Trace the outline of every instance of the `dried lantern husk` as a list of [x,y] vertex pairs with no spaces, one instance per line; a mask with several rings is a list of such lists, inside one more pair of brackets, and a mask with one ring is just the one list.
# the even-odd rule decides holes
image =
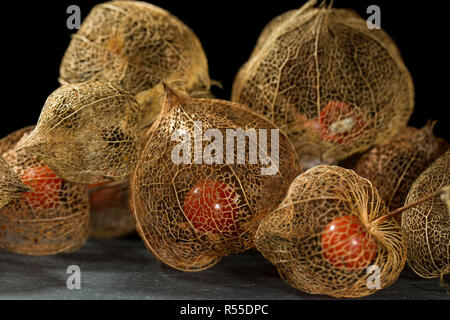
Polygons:
[[128,92],[115,83],[90,82],[80,84],[63,86],[53,92],[48,98],[42,110],[36,127],[27,140],[23,142],[20,148],[44,161],[59,176],[71,182],[89,184],[110,181],[125,181],[132,171],[140,153],[141,117],[138,103]]
[[439,157],[447,150],[448,144],[442,139],[436,137],[433,133],[434,123],[429,123],[421,129],[417,129],[413,127],[407,127],[393,139],[373,148],[362,156],[357,163],[354,169],[356,173],[370,180],[377,188],[382,198],[391,211],[403,206],[407,195],[412,185],[421,173],[426,169]]
[[25,186],[17,175],[10,167],[6,161],[0,155],[0,209],[13,199],[20,197],[24,193],[30,189],[26,186]]
[[17,152],[17,145],[29,135],[34,127],[26,127],[11,134],[0,140],[0,151],[5,159],[26,185],[30,186],[30,191],[26,193],[20,198],[15,199],[0,210],[0,249],[28,255],[48,255],[77,250],[84,244],[88,236],[89,214],[89,203],[87,189],[85,185],[71,183],[63,180],[53,174],[52,177],[46,176],[32,176],[28,174],[29,170],[36,170],[40,168],[48,168],[45,163],[33,156],[26,155],[22,152]]
[[[378,290],[375,285],[371,290],[367,284],[372,273],[368,272],[370,265],[379,266],[379,285],[381,289],[391,285],[398,277],[405,264],[406,256],[406,242],[398,224],[392,217],[376,224],[376,219],[387,214],[388,210],[376,189],[368,180],[357,175],[354,171],[335,166],[322,165],[310,169],[297,177],[292,183],[286,197],[279,207],[263,219],[258,228],[255,238],[256,247],[270,262],[276,266],[282,279],[299,290],[312,294],[321,294],[336,297],[360,297],[370,295]],[[345,241],[349,239],[353,241],[352,237],[335,240],[331,247],[325,248],[324,236],[330,223],[345,218],[351,218],[360,230],[353,236],[365,235],[365,241],[372,241],[372,252],[367,252],[365,247],[351,256],[351,249],[346,252]],[[344,250],[334,260],[327,257],[327,251]]]
[[194,32],[177,18],[165,10],[148,3],[137,1],[110,1],[95,6],[83,22],[80,29],[73,37],[61,63],[59,80],[61,84],[86,82],[94,80],[109,81],[117,81],[126,89],[132,93],[145,108],[145,122],[149,123],[160,111],[160,105],[159,96],[153,92],[153,88],[162,81],[189,94],[209,91],[210,83],[207,60],[201,44]]
[[305,167],[310,167],[309,162],[333,163],[389,139],[405,127],[413,110],[414,90],[412,79],[393,40],[381,29],[369,29],[365,21],[353,11],[346,9],[335,9],[323,6],[314,8],[316,1],[309,1],[302,8],[288,12],[276,18],[264,29],[251,56],[238,73],[233,84],[232,100],[247,105],[279,126],[291,139]]
[[[241,105],[222,100],[190,98],[165,86],[166,98],[160,115],[147,134],[148,140],[131,180],[131,206],[137,222],[137,229],[149,250],[159,259],[176,269],[187,271],[198,271],[211,267],[225,255],[235,252],[240,252],[253,247],[253,238],[258,224],[262,217],[275,208],[282,199],[291,181],[301,170],[297,156],[288,138],[280,131],[278,143],[269,136],[278,129],[271,123]],[[179,142],[171,139],[175,132],[192,135],[194,140],[203,139],[195,133],[200,122],[205,135],[208,129],[216,129],[226,138],[226,129],[259,130],[266,129],[268,142],[265,151],[268,157],[269,150],[274,150],[277,144],[279,151],[279,162],[275,173],[264,175],[263,168],[269,167],[260,157],[254,165],[249,159],[249,145],[256,142],[252,136],[247,137],[249,141],[245,146],[245,160],[241,164],[228,162],[194,163],[197,152],[195,146],[185,154],[190,155],[192,162],[175,163],[171,156]],[[202,202],[218,201],[221,215],[211,217],[201,215],[206,213],[199,208],[197,216],[189,216],[196,204],[191,204],[189,196],[203,183],[203,198],[198,200],[197,205],[204,209]],[[223,155],[224,160],[227,156],[239,158],[240,153],[234,155],[234,150],[220,150],[221,137],[214,141],[211,136],[209,141],[202,141],[200,146],[203,151],[212,144],[216,148],[215,155]]]
[[94,238],[105,239],[122,237],[130,234],[136,231],[136,225],[133,216],[129,207],[129,182],[127,181],[124,183],[112,185],[108,184],[89,187],[90,207],[90,236]]
[[[447,192],[426,201],[402,213],[402,229],[407,239],[408,247],[407,264],[415,273],[424,278],[442,277],[450,272],[450,190],[447,188]],[[446,153],[439,158],[427,169],[422,173],[414,183],[406,199],[405,205],[413,203],[427,194],[433,193],[443,187],[450,185],[450,149]]]

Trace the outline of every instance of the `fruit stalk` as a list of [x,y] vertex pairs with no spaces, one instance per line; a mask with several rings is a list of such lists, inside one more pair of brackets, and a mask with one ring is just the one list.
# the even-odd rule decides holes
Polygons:
[[425,201],[435,197],[440,194],[446,194],[444,195],[450,194],[450,185],[446,185],[446,186],[440,188],[434,192],[422,198],[407,205],[397,209],[385,215],[378,218],[370,223],[371,228],[378,225],[387,219],[394,217],[408,209],[409,209]]

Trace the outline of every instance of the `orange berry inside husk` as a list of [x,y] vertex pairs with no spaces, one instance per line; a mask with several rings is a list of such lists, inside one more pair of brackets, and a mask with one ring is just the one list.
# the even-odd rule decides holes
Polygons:
[[183,209],[185,216],[193,225],[197,231],[218,234],[228,234],[234,236],[238,236],[239,232],[236,223],[237,216],[239,212],[238,197],[232,187],[224,183],[210,180],[206,180],[193,187],[187,194],[184,202]]
[[352,142],[357,138],[362,135],[366,126],[366,121],[356,114],[354,110],[348,104],[341,101],[330,101],[322,110],[320,114],[320,129],[321,137],[326,141],[335,142],[339,144],[347,144]]
[[21,176],[23,183],[31,188],[31,191],[24,194],[32,208],[53,209],[60,200],[60,193],[64,182],[47,166],[28,167]]
[[355,271],[367,268],[377,255],[378,245],[371,235],[366,231],[364,227],[356,216],[342,216],[333,219],[324,229],[321,236],[321,243],[324,258],[333,266],[340,269],[345,269],[349,271]]

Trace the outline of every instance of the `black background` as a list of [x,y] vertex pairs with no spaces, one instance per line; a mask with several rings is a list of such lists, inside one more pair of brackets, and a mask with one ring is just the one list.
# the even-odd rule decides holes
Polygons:
[[[10,2],[2,8],[2,59],[3,64],[2,105],[0,136],[27,125],[36,123],[41,109],[47,96],[60,85],[57,81],[60,62],[70,40],[70,35],[77,30],[67,30],[66,21],[69,15],[65,11],[70,4],[80,5],[83,20],[94,5],[103,1],[58,0],[60,1]],[[416,90],[416,108],[409,124],[416,126],[424,125],[427,119],[440,120],[435,130],[437,135],[450,140],[449,124],[445,113],[448,107],[448,71],[449,67],[448,52],[446,48],[448,24],[445,10],[430,1],[426,3],[405,1],[382,0],[334,0],[334,7],[353,8],[364,18],[368,17],[366,10],[369,5],[375,4],[381,7],[381,26],[396,42],[413,77]],[[244,0],[208,1],[193,0],[187,1],[151,0],[151,2],[171,12],[193,29],[200,39],[208,58],[211,78],[220,81],[223,85],[223,90],[216,88],[212,91],[218,98],[229,99],[233,79],[240,66],[247,60],[263,27],[274,17],[288,10],[300,7],[306,1],[302,0],[248,1]]]

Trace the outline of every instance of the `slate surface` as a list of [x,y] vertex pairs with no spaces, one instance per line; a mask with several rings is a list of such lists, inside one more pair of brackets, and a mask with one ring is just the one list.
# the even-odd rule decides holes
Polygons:
[[[236,299],[240,300],[267,299],[271,300],[316,299],[329,299],[328,297],[308,295],[291,287],[279,278],[275,268],[271,265],[256,251],[249,251],[239,255],[233,255],[226,257],[215,266],[205,271],[194,273],[181,272],[168,267],[155,259],[146,249],[139,239],[132,237],[118,240],[89,240],[83,248],[73,253],[44,257],[23,256],[6,252],[0,252],[0,299],[206,299]],[[450,300],[450,296],[439,285],[437,279],[429,280],[419,278],[406,268],[400,277],[393,285],[370,296],[366,299],[429,299]],[[67,290],[66,280],[69,276],[66,272],[69,265],[78,265],[81,270],[81,290]]]

